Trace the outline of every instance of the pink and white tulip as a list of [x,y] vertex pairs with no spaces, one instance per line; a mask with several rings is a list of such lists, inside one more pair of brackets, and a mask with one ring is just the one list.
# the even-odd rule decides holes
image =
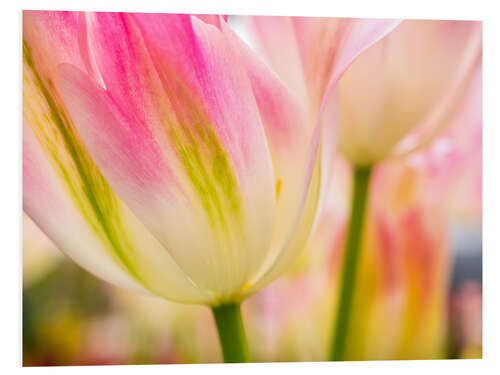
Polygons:
[[[112,283],[177,301],[212,305],[240,301],[277,277],[292,263],[306,242],[315,217],[321,181],[320,126],[307,115],[294,95],[232,31],[222,17],[158,14],[51,12],[25,11],[23,18],[23,148],[24,210],[60,249],[89,271]],[[347,50],[345,59],[350,60],[369,42],[362,41],[353,52]]]
[[[252,17],[249,30],[266,59],[293,91],[300,93],[302,100],[309,103],[313,110],[323,106],[325,126],[334,126],[340,128],[338,150],[354,165],[371,165],[381,160],[404,155],[427,146],[435,137],[447,127],[468,90],[474,73],[481,59],[481,22],[457,21],[406,20],[401,23],[381,20],[373,21],[350,19],[320,19]],[[359,54],[352,64],[337,54],[339,48],[353,48],[363,39],[363,35],[371,35],[374,29],[387,28],[386,32],[379,34],[381,39]],[[340,77],[339,85],[334,85]]]
[[[475,220],[480,220],[482,199],[480,194],[481,178],[482,83],[480,66],[473,76],[468,92],[446,130],[427,148],[414,153],[403,161],[383,163],[374,172],[370,195],[377,198],[370,200],[363,237],[360,264],[355,293],[351,335],[347,342],[346,357],[353,360],[445,358],[449,335],[448,304],[452,255],[450,228],[462,219],[460,215],[466,214],[468,223],[473,215]],[[321,219],[309,242],[310,249],[320,254],[327,254],[331,261],[319,260],[316,273],[327,272],[333,277],[333,289],[336,294],[339,286],[337,278],[344,247],[348,207],[346,199],[348,195],[350,178],[349,167],[345,160],[337,158],[335,164],[335,183],[330,190]],[[319,297],[320,318],[312,330],[319,332],[327,331],[332,311],[330,304],[325,304],[323,293]],[[319,352],[317,358],[324,357],[324,352]]]
[[424,21],[406,20],[389,35],[365,51],[344,74],[332,99],[336,107],[332,112],[332,120],[341,124],[339,150],[348,160],[357,165],[369,165],[388,158],[400,157],[426,147],[453,122],[453,118],[461,108],[464,99],[471,88],[472,81],[481,61],[481,23],[469,21]]

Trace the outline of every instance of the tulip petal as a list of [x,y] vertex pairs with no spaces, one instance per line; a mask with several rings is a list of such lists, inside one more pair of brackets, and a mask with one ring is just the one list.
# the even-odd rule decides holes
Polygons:
[[195,14],[192,16],[195,16],[203,21],[208,24],[212,24],[213,25],[219,29],[221,29],[223,21],[227,22],[228,18],[228,16],[227,15],[221,16],[222,15],[208,14]]
[[249,277],[259,269],[268,250],[274,218],[275,190],[271,158],[250,83],[232,48],[218,29],[193,17],[178,15],[144,14],[97,14],[88,17],[87,31],[94,59],[105,90],[80,70],[66,64],[60,67],[63,95],[77,128],[96,163],[117,193],[168,250],[175,260],[200,288],[213,291],[221,301],[234,298],[240,291]]
[[305,104],[309,102],[307,94],[307,85],[305,73],[302,65],[300,53],[294,29],[293,17],[269,16],[240,16],[241,20],[249,31],[250,38],[279,77],[296,96],[299,102]]
[[318,203],[320,199],[321,187],[321,158],[318,154],[320,153],[318,146],[319,139],[311,141],[310,154],[308,159],[310,164],[307,169],[307,173],[304,180],[310,182],[303,185],[302,195],[299,199],[300,203],[300,210],[297,211],[292,224],[293,229],[284,240],[278,252],[274,253],[274,257],[270,258],[263,268],[263,272],[259,274],[257,280],[248,291],[246,295],[250,295],[274,280],[291,267],[303,250],[312,231],[318,214]]
[[397,27],[391,34],[362,53],[343,75],[338,87],[338,92],[340,112],[338,121],[342,122],[340,150],[348,159],[357,164],[368,164],[392,156],[402,156],[427,144],[449,123],[449,119],[458,103],[465,94],[470,81],[471,72],[480,60],[481,43],[480,38],[480,29],[476,30],[478,23],[463,21],[447,21],[407,20]]
[[[71,190],[81,188],[71,174],[68,155],[57,155],[64,160],[54,160],[54,155],[42,146],[31,126],[25,125],[23,132],[23,209],[54,242],[60,250],[90,272],[107,281],[130,290],[146,293],[152,293],[176,301],[190,303],[203,303],[210,302],[210,296],[204,294],[196,288],[171,259],[166,251],[159,243],[111,193],[106,197],[109,212],[104,213],[107,217],[98,222],[97,213],[91,212],[83,192],[75,196],[76,192]],[[116,210],[113,218],[111,210]]]
[[257,16],[248,18],[250,29],[256,41],[266,58],[284,81],[296,92],[300,94],[306,91],[309,98],[309,104],[315,116],[327,93],[333,89],[342,74],[357,55],[391,31],[399,24],[399,20],[334,18],[282,17]]
[[442,77],[435,85],[438,96],[434,109],[426,113],[426,118],[403,139],[393,152],[393,157],[400,157],[428,146],[436,137],[452,124],[455,117],[460,115],[461,108],[468,99],[468,95],[475,90],[474,85],[475,78],[482,69],[482,22],[469,21],[461,22],[451,20],[456,24],[450,24],[444,21],[441,25],[436,25],[437,45],[443,39],[442,44],[446,44],[447,48],[442,51],[438,50],[438,54],[444,56],[436,56],[437,68],[445,72],[437,76]]
[[41,76],[48,77],[53,80],[56,75],[56,68],[59,63],[70,63],[82,68],[83,64],[78,47],[79,43],[78,37],[79,31],[79,12],[53,11],[35,11],[25,10],[23,13],[23,43],[37,62],[37,68]]
[[[106,275],[108,281],[134,290],[145,291],[128,273],[122,271],[118,265],[106,251],[101,251],[96,258],[93,251],[85,251],[87,247],[91,249],[101,249],[102,245],[98,242],[87,224],[75,209],[73,202],[67,202],[67,193],[58,181],[60,177],[56,175],[49,161],[45,155],[31,129],[25,125],[23,132],[23,181],[24,185],[23,196],[24,203],[23,208],[28,214],[42,229],[49,237],[54,239],[58,247],[64,251],[66,249],[71,250],[67,254],[84,267],[99,275]],[[74,234],[78,233],[77,239]]]
[[[59,95],[57,80],[53,75],[53,66],[40,49],[44,44],[30,44],[32,32],[30,19],[25,25],[28,39],[24,41],[23,62],[23,209],[55,243],[59,248],[89,271],[106,280],[130,289],[146,291],[171,299],[186,302],[205,302],[210,300],[210,296],[200,292],[178,267],[159,243],[130,212],[116,196],[90,158],[78,135]],[[76,52],[62,49],[56,56],[73,56],[75,64],[79,63]],[[55,30],[41,28],[37,32],[41,41],[51,39],[42,34]],[[66,43],[66,49],[78,48],[78,44]],[[42,18],[54,20],[55,16],[42,14]],[[65,29],[61,35],[78,35]]]
[[298,17],[293,20],[298,45],[305,72],[308,88],[314,106],[320,106],[328,92],[336,85],[340,77],[356,57],[364,50],[393,30],[401,21],[397,20],[340,18],[302,18]]
[[[320,180],[319,170],[313,175],[313,170],[320,162],[318,155],[318,139],[313,139],[312,129],[308,125],[307,114],[294,96],[272,71],[268,68],[230,28],[224,24],[222,29],[238,53],[241,63],[245,66],[255,96],[266,134],[273,161],[276,183],[276,215],[270,252],[262,270],[253,281],[248,283],[248,293],[251,293],[280,274],[289,264],[295,260],[298,252],[303,249],[312,225],[317,202],[317,185]],[[264,274],[269,276],[259,280]]]

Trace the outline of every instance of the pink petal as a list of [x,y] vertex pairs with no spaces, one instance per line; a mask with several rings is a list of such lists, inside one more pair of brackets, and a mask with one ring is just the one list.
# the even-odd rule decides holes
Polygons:
[[204,22],[208,24],[211,24],[215,26],[219,29],[221,29],[222,23],[223,21],[227,22],[228,18],[227,14],[223,16],[221,15],[209,14],[193,14],[193,16],[195,16],[200,19]]
[[295,32],[309,90],[309,94],[312,99],[313,105],[319,107],[327,95],[336,85],[341,76],[351,63],[361,52],[392,31],[401,21],[397,20],[336,18],[297,18],[293,19]]
[[293,17],[261,16],[240,16],[239,18],[249,31],[250,38],[269,64],[287,86],[291,92],[295,94],[299,102],[305,107],[309,101],[307,89],[306,76],[303,67],[294,28]]
[[[400,156],[423,148],[430,144],[435,138],[453,124],[454,117],[459,116],[470,92],[477,94],[474,84],[475,77],[482,71],[482,23],[473,21],[443,21],[435,23],[432,36],[434,40],[427,40],[428,44],[435,45],[436,51],[434,56],[429,55],[427,60],[423,63],[426,75],[439,77],[427,92],[426,97],[428,101],[434,100],[428,106],[421,120],[401,142],[394,151],[395,155]],[[419,24],[406,24],[408,32]],[[436,61],[430,61],[433,56]]]
[[401,21],[393,20],[349,19],[345,18],[276,17],[258,16],[247,18],[246,22],[250,24],[250,30],[266,58],[280,76],[301,99],[306,95],[312,111],[316,115],[326,95],[336,84],[339,78],[356,56],[368,47],[391,31]]
[[23,13],[23,38],[24,48],[29,50],[33,60],[37,61],[40,73],[43,77],[51,80],[55,79],[57,65],[64,62],[73,64],[83,68],[83,62],[80,55],[78,33],[78,22],[79,12],[53,11],[37,11],[25,10]]
[[480,24],[472,22],[456,21],[406,20],[386,37],[362,53],[343,75],[337,90],[338,119],[330,120],[349,125],[342,126],[339,148],[342,153],[352,162],[359,164],[373,163],[390,156],[401,156],[426,145],[447,125],[459,102],[467,92],[471,74],[480,60],[481,45]]
[[151,14],[96,14],[88,16],[88,32],[92,54],[106,90],[101,88],[82,72],[69,66],[60,66],[63,94],[81,136],[106,178],[121,197],[170,252],[179,265],[191,276],[196,284],[207,290],[216,291],[221,298],[230,298],[261,265],[264,257],[258,255],[268,251],[274,213],[275,190],[272,166],[265,135],[249,81],[232,48],[218,29],[190,16]]
[[[186,302],[207,302],[209,298],[194,287],[160,244],[131,213],[116,196],[93,162],[74,127],[73,122],[60,95],[60,86],[55,71],[58,61],[70,61],[82,67],[86,65],[76,55],[78,31],[76,13],[54,12],[26,12],[24,25],[23,78],[23,209],[54,242],[58,247],[85,268],[106,280],[131,289],[150,292],[164,297]],[[51,42],[56,44],[51,55]]]
[[[103,279],[116,285],[144,293],[151,293],[167,298],[183,302],[200,303],[210,302],[210,297],[205,295],[194,287],[168,255],[166,251],[116,197],[112,191],[96,187],[95,191],[106,192],[107,196],[97,197],[97,204],[103,209],[101,198],[105,199],[107,212],[100,218],[96,217],[84,193],[79,185],[82,181],[78,181],[68,169],[73,167],[71,157],[64,154],[63,146],[58,153],[60,158],[54,159],[55,155],[47,150],[29,126],[25,125],[23,131],[23,209],[55,244],[64,253],[90,272]],[[80,178],[91,180],[96,177],[88,174]],[[97,179],[90,183],[103,183]]]
[[[268,255],[268,261],[262,272],[269,275],[272,268],[272,276],[265,278],[266,282],[276,277],[289,265],[288,261],[282,262],[286,257],[291,262],[296,259],[298,252],[303,249],[313,222],[317,199],[317,186],[321,175],[318,170],[313,180],[313,169],[319,165],[318,147],[319,121],[315,133],[308,123],[307,114],[294,96],[272,71],[238,38],[228,26],[223,25],[222,29],[238,52],[242,63],[246,68],[252,87],[266,133],[273,161],[276,183],[277,206],[274,231],[271,246],[272,250]],[[265,282],[259,282],[249,293]],[[296,237],[301,239],[291,241]],[[275,272],[279,265],[279,271]],[[282,267],[282,263],[287,265]]]
[[[23,133],[23,209],[56,244],[60,249],[65,250],[74,260],[85,268],[102,277],[105,276],[108,281],[136,290],[145,291],[130,275],[121,271],[117,263],[102,249],[102,245],[96,242],[93,234],[81,215],[76,211],[75,206],[60,180],[29,127],[25,126]],[[85,247],[89,247],[95,251],[84,251]],[[78,233],[78,240],[75,242],[75,233]],[[64,227],[60,223],[65,223],[65,230],[60,230]],[[94,261],[99,258],[99,263]]]

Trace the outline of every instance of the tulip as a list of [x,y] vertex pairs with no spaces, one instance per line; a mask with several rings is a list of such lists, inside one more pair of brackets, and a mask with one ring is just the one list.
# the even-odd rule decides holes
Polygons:
[[250,22],[250,31],[267,60],[276,70],[284,81],[307,97],[313,108],[318,106],[318,98],[322,98],[323,119],[326,127],[338,124],[339,129],[338,150],[355,169],[350,223],[346,239],[344,264],[342,268],[343,286],[339,298],[335,336],[332,340],[331,360],[343,360],[359,254],[372,167],[385,159],[404,156],[429,146],[436,137],[447,128],[464,98],[469,90],[474,72],[481,60],[481,23],[460,21],[404,21],[389,34],[362,52],[342,76],[337,87],[326,84],[322,74],[336,68],[337,55],[328,53],[325,58],[319,58],[319,51],[331,51],[336,46],[345,42],[342,31],[348,25],[355,29],[357,21],[352,19],[324,20],[321,27],[312,27],[289,21],[290,26],[287,32],[267,38],[275,27],[273,23],[257,17]]
[[[293,263],[307,239],[315,217],[322,176],[319,152],[321,127],[319,121],[311,121],[290,91],[232,31],[221,17],[180,15],[25,11],[23,22],[23,209],[62,251],[93,274],[119,286],[180,302],[209,305],[213,311],[226,361],[244,361],[248,359],[240,308],[241,301],[276,278]],[[344,52],[348,61],[378,36],[374,33]],[[322,150],[328,150],[330,145],[321,145]]]
[[[448,336],[447,304],[451,258],[450,225],[456,223],[462,210],[456,206],[480,206],[481,196],[473,194],[461,195],[459,203],[454,193],[471,184],[480,184],[482,176],[475,174],[472,181],[466,181],[463,177],[470,177],[470,170],[480,171],[482,119],[481,71],[480,66],[472,75],[469,89],[445,132],[440,134],[429,147],[411,155],[404,161],[382,165],[375,173],[371,194],[378,198],[370,203],[362,252],[365,256],[360,267],[371,270],[372,278],[362,282],[361,271],[355,300],[365,313],[364,320],[370,319],[370,326],[360,335],[350,339],[351,350],[347,350],[350,357],[377,359],[393,358],[402,359],[445,358]],[[373,299],[370,309],[365,308],[368,304],[360,301],[371,292]],[[382,327],[393,326],[391,331],[381,331]],[[359,350],[353,353],[353,346]]]
[[[363,299],[363,290],[373,292],[370,307],[366,312],[369,316],[369,323],[361,335],[362,339],[355,344],[351,338],[350,343],[354,356],[365,356],[375,359],[429,359],[444,358],[446,354],[447,335],[446,300],[449,283],[451,256],[448,225],[444,208],[444,200],[431,205],[429,201],[439,193],[433,189],[432,178],[425,170],[409,165],[394,164],[380,168],[374,176],[373,193],[381,196],[380,201],[372,203],[367,219],[367,228],[363,242],[364,266],[371,270],[371,279],[360,281],[360,290],[356,291],[355,306],[360,306]],[[392,326],[385,337],[383,327]]]
[[[447,131],[439,136],[430,147],[412,155],[404,161],[382,164],[374,173],[370,194],[378,198],[369,202],[353,299],[353,306],[344,358],[351,360],[425,359],[447,358],[450,333],[448,313],[451,255],[450,227],[464,220],[471,222],[471,214],[480,215],[475,208],[481,206],[481,194],[476,194],[481,182],[481,69],[474,74],[468,96]],[[338,295],[341,288],[337,272],[341,271],[348,217],[348,208],[343,198],[347,196],[350,175],[347,163],[337,158],[335,164],[335,184],[329,192],[319,224],[308,242],[309,251],[324,254],[313,268],[314,275],[328,272],[334,295]],[[322,292],[317,297],[312,311],[306,311],[307,316],[315,317],[303,331],[304,315],[298,318],[300,330],[294,334],[298,350],[311,340],[308,336],[314,331],[316,348],[314,359],[318,360],[326,354],[327,339],[323,340],[323,332],[328,331],[331,316],[338,307],[325,299]],[[478,351],[478,333],[477,306],[470,308],[477,299],[477,294],[468,306],[473,313],[455,329],[460,331],[467,326],[465,335],[470,335],[473,349]],[[461,320],[462,299],[457,298],[452,301],[453,310]]]
[[[335,143],[339,130],[339,124],[332,120],[332,92],[344,73],[363,51],[391,32],[402,21],[398,20],[341,18],[244,16],[243,19],[249,38],[266,61],[295,95],[310,119],[319,117],[323,125],[323,142],[329,144],[329,149],[323,150],[323,173],[327,186],[331,172],[330,162],[334,157],[334,153],[327,150],[337,150]],[[325,199],[322,193],[321,200]]]
[[344,75],[338,87],[337,98],[338,111],[335,119],[342,124],[339,143],[339,150],[353,165],[373,165],[384,159],[408,154],[426,146],[449,125],[454,115],[460,108],[460,103],[469,90],[475,70],[481,60],[481,26],[480,22],[454,21],[404,21],[395,31],[362,54]]
[[257,48],[287,86],[294,92],[313,115],[324,103],[326,94],[333,89],[343,73],[362,51],[390,32],[399,24],[399,20],[381,20],[305,17],[280,17],[253,16],[242,18],[249,32],[249,37]]
[[[324,123],[334,122],[340,124],[339,151],[353,165],[373,165],[386,158],[400,156],[424,147],[447,126],[468,91],[474,71],[481,59],[481,23],[468,21],[439,21],[413,20],[397,21],[381,20],[369,22],[358,19],[301,18],[287,17],[248,17],[247,28],[258,49],[284,82],[314,108],[324,104]],[[363,33],[372,33],[377,27],[381,39],[360,53],[351,64],[341,64],[341,58],[334,53],[339,46],[354,45]],[[340,79],[338,86],[332,84],[334,79]],[[346,70],[337,75],[331,72]]]
[[[446,297],[449,284],[450,254],[448,228],[442,205],[427,205],[425,201],[432,194],[430,177],[422,170],[407,164],[392,164],[382,166],[374,172],[371,193],[380,199],[369,201],[355,282],[356,287],[353,292],[348,331],[343,360],[376,360],[445,358],[447,336]],[[327,272],[330,278],[325,281],[336,298],[343,291],[341,273],[345,249],[344,245],[348,229],[349,211],[330,199],[327,205],[319,227],[323,230],[310,238],[324,237],[326,241],[316,241],[310,246],[323,246],[310,249],[323,252],[326,259],[318,266],[318,273]],[[312,313],[316,316],[315,323],[310,329],[317,332],[335,332],[336,327],[331,318],[338,312],[339,299],[326,298],[324,293],[316,298],[316,307]],[[319,343],[320,356],[328,353],[330,340],[326,338]]]

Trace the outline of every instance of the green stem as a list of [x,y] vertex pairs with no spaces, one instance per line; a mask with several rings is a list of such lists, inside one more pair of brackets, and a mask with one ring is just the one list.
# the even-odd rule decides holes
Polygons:
[[249,361],[248,347],[239,303],[235,303],[231,304],[224,304],[216,307],[212,307],[212,311],[214,316],[218,332],[224,358],[224,362],[229,363],[240,363]]
[[354,176],[352,200],[351,205],[351,213],[343,258],[340,291],[337,307],[337,312],[329,357],[331,361],[345,360],[345,351],[352,305],[353,296],[355,287],[356,273],[359,261],[364,218],[369,189],[371,170],[371,166],[357,166],[354,171]]

